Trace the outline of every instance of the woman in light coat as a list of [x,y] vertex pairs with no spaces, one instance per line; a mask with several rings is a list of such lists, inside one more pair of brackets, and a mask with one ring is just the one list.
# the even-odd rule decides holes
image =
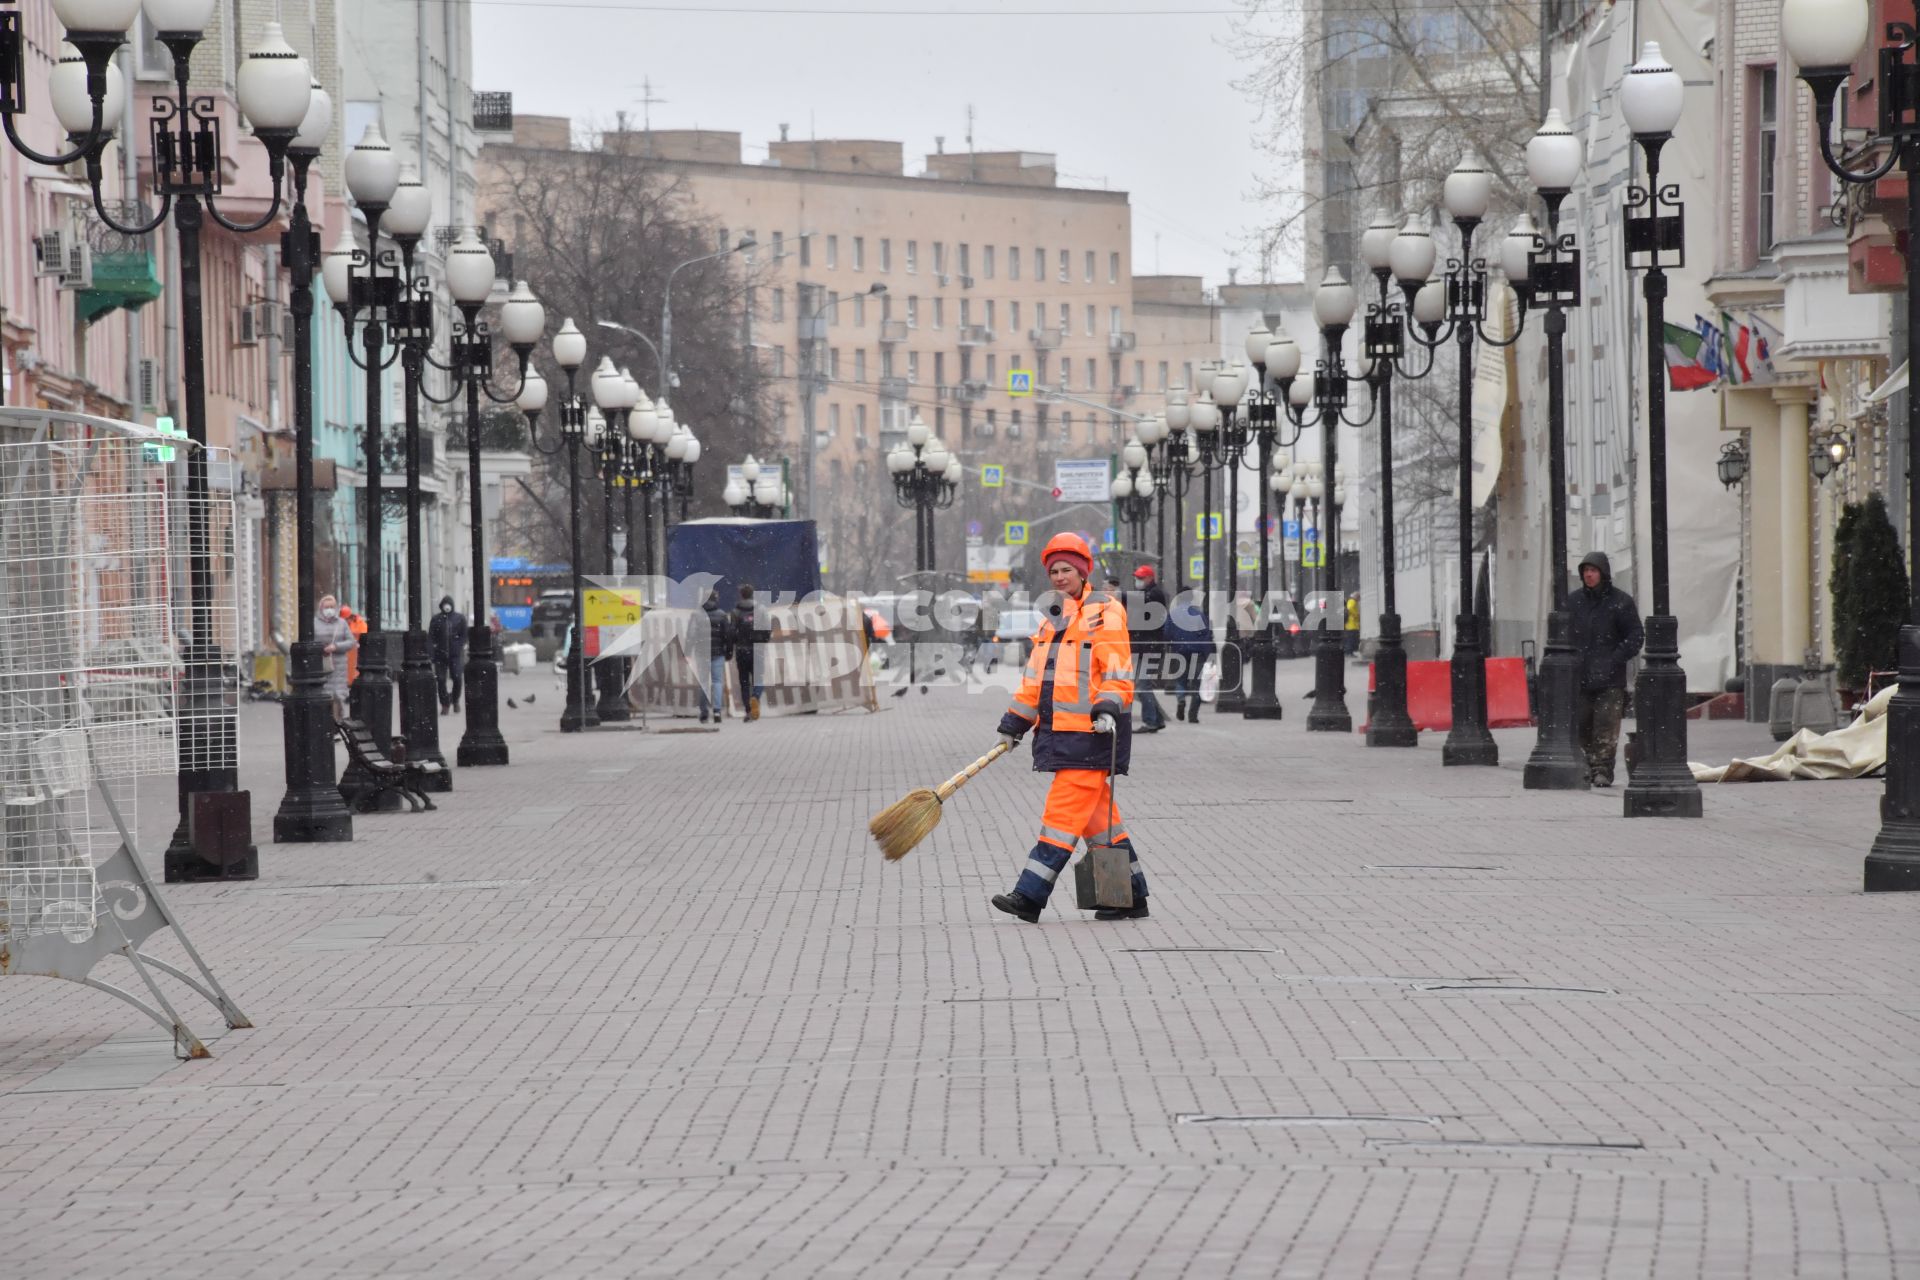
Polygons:
[[332,703],[336,723],[349,717],[349,691],[347,654],[357,648],[358,641],[349,624],[341,615],[337,599],[329,593],[321,597],[313,623],[316,641],[322,645],[328,668],[326,688]]

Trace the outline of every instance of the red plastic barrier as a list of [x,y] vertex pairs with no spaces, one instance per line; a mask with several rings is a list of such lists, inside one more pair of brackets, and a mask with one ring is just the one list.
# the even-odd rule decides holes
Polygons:
[[[1410,717],[1418,730],[1447,730],[1452,727],[1450,664],[1446,659],[1408,662],[1408,708]],[[1526,727],[1533,723],[1529,711],[1524,660],[1517,657],[1498,657],[1486,659],[1489,721],[1492,728]],[[1368,690],[1374,690],[1374,668],[1370,663]]]

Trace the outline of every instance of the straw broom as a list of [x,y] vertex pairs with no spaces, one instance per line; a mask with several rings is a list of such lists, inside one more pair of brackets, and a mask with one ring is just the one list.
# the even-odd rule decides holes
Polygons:
[[936,828],[942,817],[943,803],[979,772],[1012,749],[1010,744],[1003,741],[935,789],[916,789],[877,814],[869,823],[869,829],[887,861],[898,861]]

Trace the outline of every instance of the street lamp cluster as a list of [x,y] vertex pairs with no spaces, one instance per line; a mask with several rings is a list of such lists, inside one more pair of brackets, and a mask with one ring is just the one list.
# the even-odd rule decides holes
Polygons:
[[887,453],[887,467],[893,481],[897,503],[915,512],[915,572],[930,572],[934,566],[934,510],[952,507],[964,474],[961,462],[933,432],[916,410],[910,418],[905,441]]
[[739,479],[730,479],[723,491],[723,500],[735,515],[767,520],[789,509],[791,497],[781,470],[767,467],[749,453],[741,464]]

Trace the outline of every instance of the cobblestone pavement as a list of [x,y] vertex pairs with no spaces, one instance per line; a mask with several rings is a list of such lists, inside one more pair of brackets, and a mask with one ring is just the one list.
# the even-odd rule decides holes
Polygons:
[[[561,697],[543,676],[508,680],[511,769],[462,772],[439,813],[362,818],[351,846],[263,847],[261,881],[172,891],[194,940],[259,1027],[221,1036],[211,1061],[178,1065],[121,1004],[68,983],[0,981],[0,1254],[10,1275],[137,1276],[1920,1276],[1920,900],[1857,892],[1880,784],[1806,783],[1710,788],[1705,821],[1623,821],[1618,794],[1525,794],[1518,781],[1531,733],[1502,733],[1500,770],[1443,770],[1436,741],[1399,753],[1304,731],[1303,664],[1287,664],[1283,723],[1204,721],[1140,740],[1120,799],[1154,887],[1152,919],[1112,925],[1052,910],[1036,928],[989,910],[1033,841],[1043,782],[1011,760],[975,780],[928,843],[892,867],[870,849],[865,820],[908,787],[934,783],[989,745],[1002,699],[950,690],[881,699],[884,710],[688,731],[554,733]],[[249,707],[248,776],[263,833],[278,797],[277,711]],[[1753,727],[1711,725],[1695,736],[1699,758],[1764,749]]]

